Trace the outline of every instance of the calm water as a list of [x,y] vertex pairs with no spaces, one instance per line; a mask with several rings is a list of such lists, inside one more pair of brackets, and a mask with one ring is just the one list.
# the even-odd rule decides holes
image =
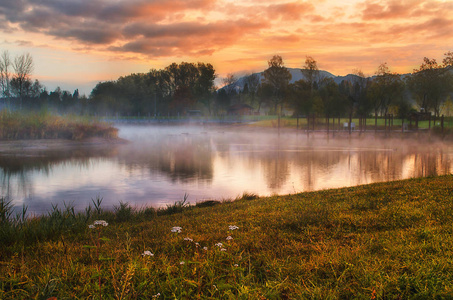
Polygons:
[[453,146],[439,143],[416,143],[406,144],[399,140],[376,140],[372,137],[354,141],[346,138],[326,139],[325,135],[307,138],[305,134],[280,134],[258,130],[246,130],[230,127],[202,127],[120,126],[120,136],[131,142],[126,145],[99,147],[95,149],[77,149],[35,153],[31,155],[0,155],[1,195],[10,197],[17,206],[27,205],[29,212],[39,214],[49,211],[52,203],[62,207],[64,202],[70,203],[80,210],[89,205],[93,197],[102,196],[104,208],[110,208],[122,201],[138,207],[151,206],[160,207],[182,199],[186,193],[191,203],[208,199],[218,199],[235,198],[245,192],[265,195],[294,193],[432,175],[451,174],[453,164]]

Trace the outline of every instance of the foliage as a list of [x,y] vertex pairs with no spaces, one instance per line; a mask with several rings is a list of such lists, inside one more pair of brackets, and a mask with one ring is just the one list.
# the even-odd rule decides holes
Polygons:
[[438,64],[435,59],[424,58],[424,60],[419,69],[415,69],[412,75],[407,80],[407,84],[414,96],[418,106],[426,111],[434,111],[435,115],[439,117],[441,107],[450,93],[453,92],[453,75],[447,67],[449,62],[449,57],[447,56],[444,61],[445,65]]
[[[450,297],[453,287],[453,270],[450,262],[453,255],[453,208],[451,204],[452,176],[415,179],[309,193],[261,198],[246,194],[244,198],[209,206],[188,206],[172,214],[160,214],[144,209],[132,210],[129,222],[116,217],[120,210],[127,209],[125,204],[116,212],[103,212],[99,215],[88,209],[83,213],[74,213],[69,204],[63,209],[54,208],[48,215],[21,219],[8,218],[1,226],[2,241],[7,242],[0,244],[0,299],[42,298],[87,298],[150,299],[347,299],[442,299]],[[14,233],[5,236],[6,228]]]
[[265,70],[263,74],[264,78],[262,84],[263,85],[268,86],[272,94],[271,99],[274,106],[274,111],[277,112],[277,105],[281,105],[285,97],[286,92],[290,81],[292,77],[291,74],[284,65],[282,57],[275,54],[268,62],[268,69]]

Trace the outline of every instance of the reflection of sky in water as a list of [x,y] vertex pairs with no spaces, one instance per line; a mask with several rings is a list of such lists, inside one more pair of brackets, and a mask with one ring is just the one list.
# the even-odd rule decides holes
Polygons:
[[29,212],[42,213],[50,210],[52,203],[63,207],[63,201],[73,204],[79,211],[90,205],[92,197],[102,196],[104,208],[110,208],[122,201],[137,207],[150,206],[164,206],[182,199],[187,192],[191,203],[205,199],[218,199],[235,198],[245,192],[263,195],[284,194],[348,186],[413,177],[450,173],[452,153],[446,148],[431,147],[429,152],[412,146],[395,148],[394,144],[377,143],[375,147],[367,141],[361,144],[337,143],[322,138],[316,143],[306,139],[306,135],[284,135],[256,133],[240,134],[229,129],[217,129],[197,127],[121,127],[120,135],[132,141],[130,145],[118,146],[113,155],[102,155],[64,159],[33,167],[15,168],[10,177],[3,172],[2,196],[9,194],[17,206],[24,204],[28,206]]

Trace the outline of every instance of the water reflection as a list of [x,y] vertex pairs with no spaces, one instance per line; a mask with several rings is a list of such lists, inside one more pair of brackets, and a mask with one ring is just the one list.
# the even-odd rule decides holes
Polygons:
[[1,195],[12,198],[16,205],[28,205],[30,211],[38,214],[48,211],[52,204],[72,203],[78,209],[83,209],[98,195],[104,198],[104,205],[109,208],[121,201],[126,201],[138,207],[146,205],[161,206],[180,200],[186,192],[191,202],[207,199],[233,198],[246,192],[262,195],[293,193],[407,178],[451,173],[453,152],[450,145],[441,143],[403,142],[399,140],[377,140],[371,136],[366,139],[352,140],[341,138],[327,140],[325,136],[309,137],[293,133],[281,134],[259,130],[247,130],[228,127],[202,127],[124,126],[119,128],[121,137],[130,140],[130,144],[56,151],[0,153],[0,164]]
[[190,134],[185,132],[178,135],[166,133],[164,128],[162,132],[157,132],[148,136],[132,137],[133,143],[127,146],[122,147],[118,155],[118,160],[120,164],[124,164],[127,170],[143,169],[145,168],[154,174],[162,174],[167,175],[170,181],[174,183],[180,182],[185,183],[200,180],[205,180],[210,181],[213,175],[212,164],[212,148],[209,137],[204,134]]

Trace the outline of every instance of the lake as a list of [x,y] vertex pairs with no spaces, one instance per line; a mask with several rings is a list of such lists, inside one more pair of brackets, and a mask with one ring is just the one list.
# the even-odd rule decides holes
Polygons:
[[273,129],[255,129],[242,126],[170,126],[120,125],[119,136],[131,142],[124,145],[108,145],[92,148],[78,148],[35,152],[31,155],[18,152],[0,155],[1,195],[12,200],[15,206],[27,205],[29,213],[40,214],[50,211],[53,204],[63,208],[64,203],[74,205],[77,210],[82,210],[90,204],[92,198],[102,197],[104,209],[110,209],[121,201],[138,208],[147,206],[162,207],[183,199],[186,194],[190,203],[211,199],[233,199],[245,193],[252,193],[262,196],[277,194],[288,194],[425,176],[451,174],[453,163],[453,145],[439,142],[395,139],[378,139],[371,133],[358,138],[349,139],[347,135],[338,135],[334,138],[321,134],[307,136],[303,131],[279,133]]

